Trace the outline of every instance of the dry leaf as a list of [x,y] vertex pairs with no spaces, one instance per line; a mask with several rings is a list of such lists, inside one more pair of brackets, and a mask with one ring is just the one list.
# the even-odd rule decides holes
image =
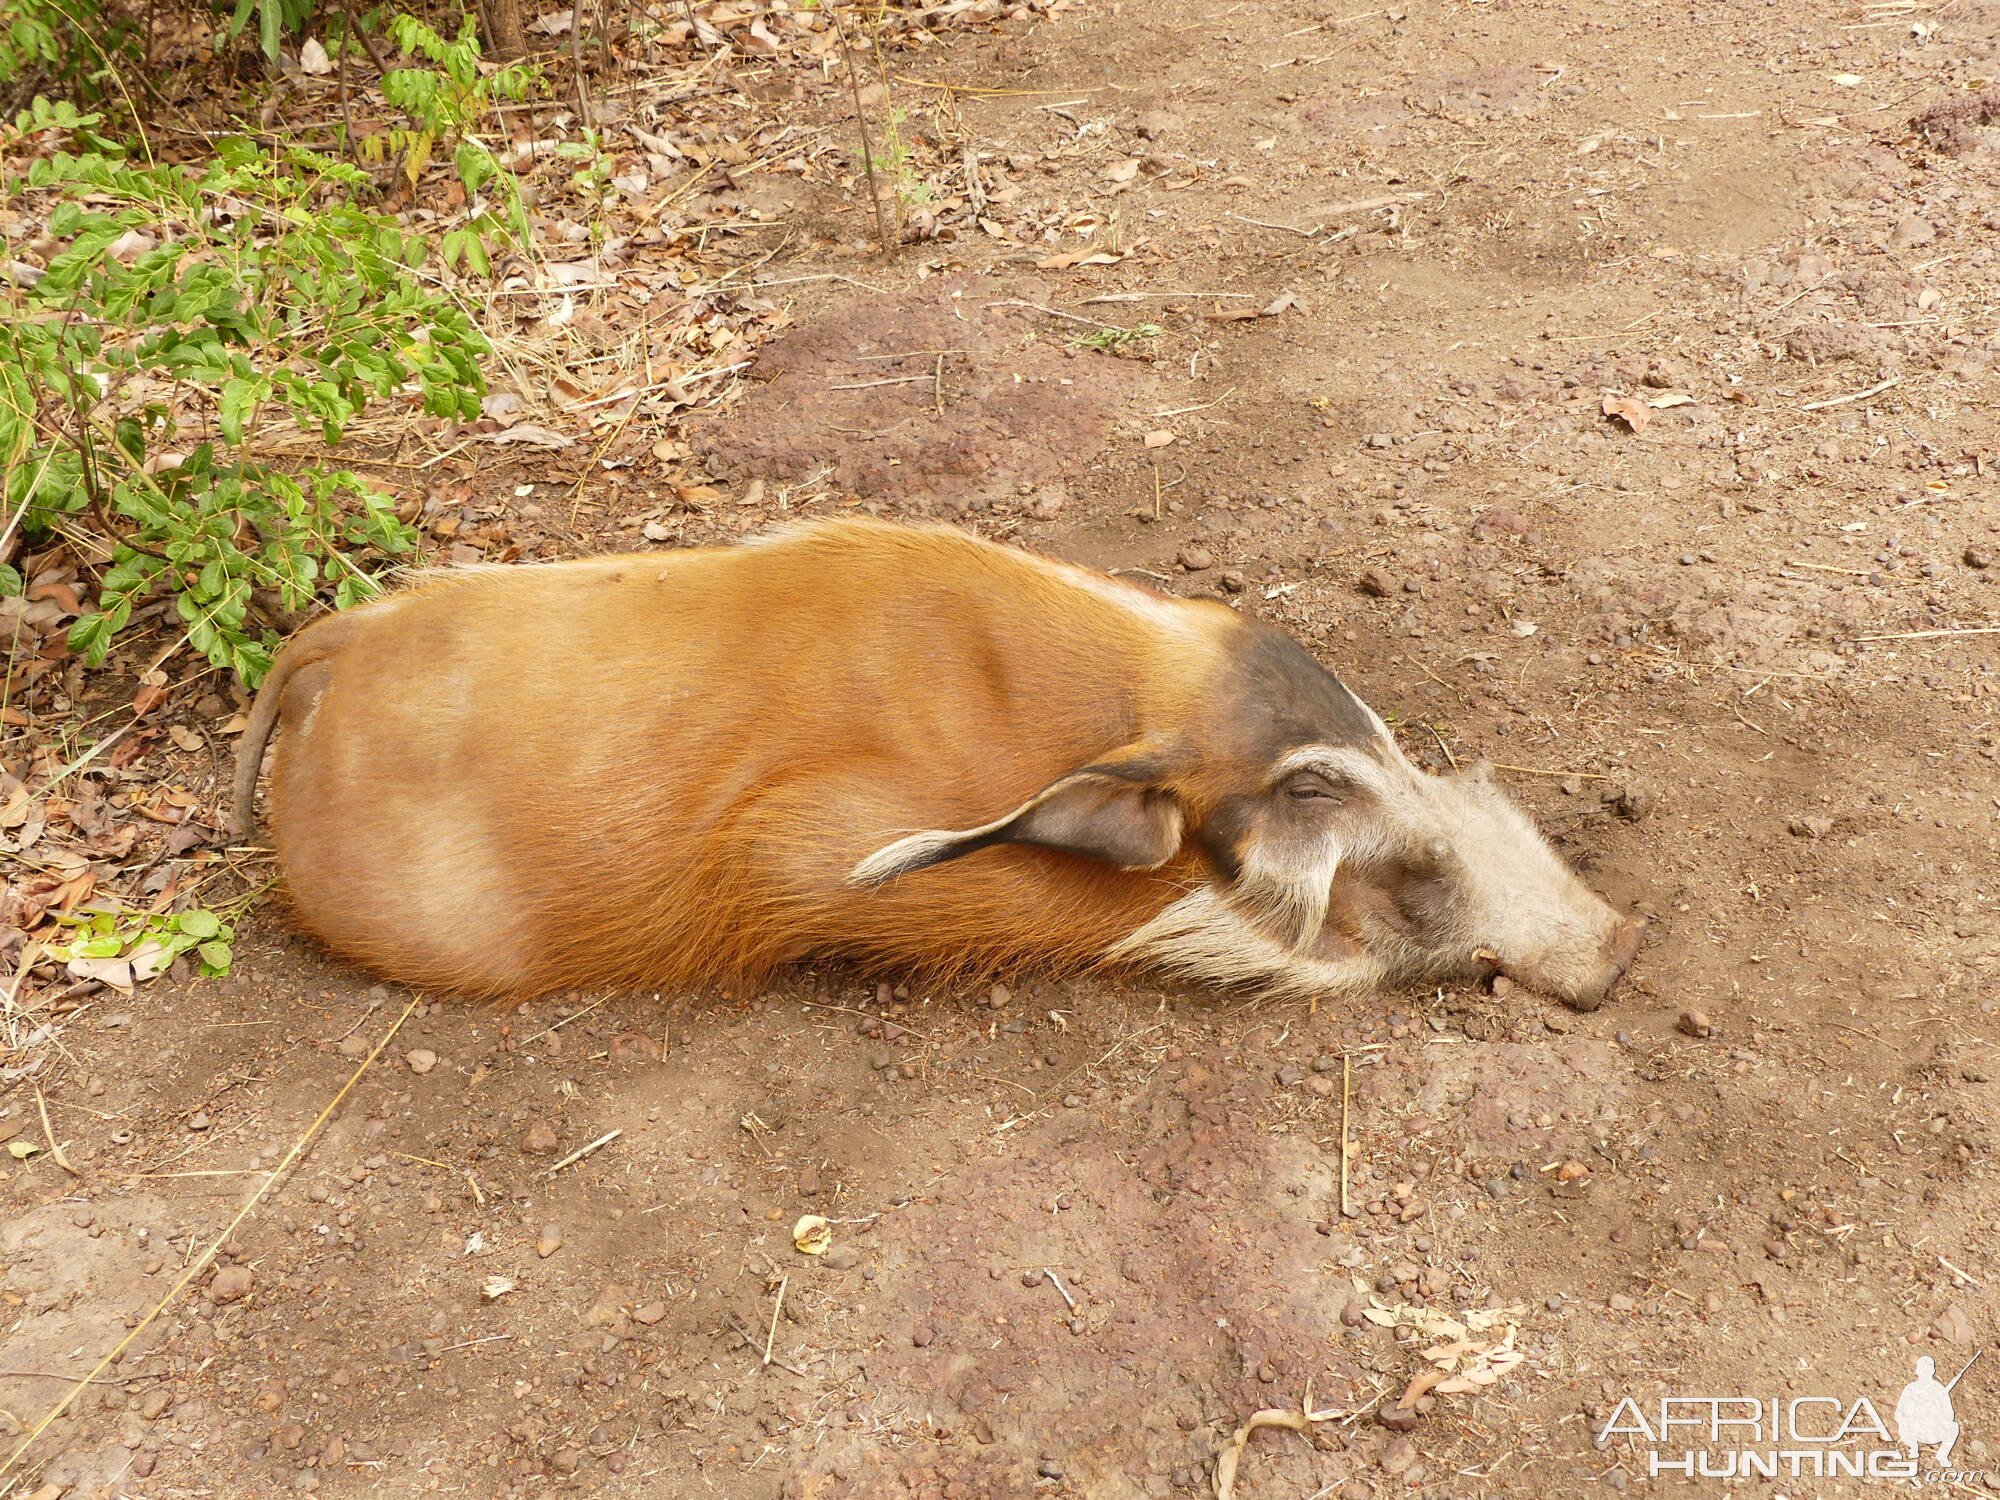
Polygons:
[[299,65],[302,72],[312,76],[325,76],[333,71],[333,65],[323,45],[318,39],[308,37],[301,46],[299,56]]
[[1668,392],[1647,398],[1648,407],[1657,410],[1696,404],[1696,398],[1689,394],[1680,392]]
[[1087,249],[1066,253],[1037,260],[1035,264],[1038,269],[1067,269],[1089,265],[1115,265],[1125,257],[1125,252],[1114,253],[1096,249]]
[[545,427],[526,422],[499,431],[482,435],[483,440],[496,445],[523,444],[539,448],[564,449],[574,445],[574,439]]
[[831,1223],[820,1215],[804,1215],[794,1225],[794,1246],[800,1253],[815,1257],[824,1255],[832,1243]]
[[1223,1445],[1217,1456],[1212,1482],[1216,1500],[1232,1500],[1238,1471],[1246,1443],[1255,1432],[1264,1428],[1280,1428],[1310,1435],[1314,1423],[1338,1419],[1352,1414],[1332,1409],[1316,1411],[1302,1409],[1290,1410],[1273,1408],[1258,1411],[1248,1418]]
[[41,1148],[34,1143],[20,1139],[16,1139],[7,1143],[8,1153],[17,1161],[25,1161],[32,1155],[40,1152]]
[[1642,433],[1650,419],[1650,410],[1645,402],[1624,394],[1610,394],[1603,398],[1601,410],[1605,416],[1622,422],[1633,435]]

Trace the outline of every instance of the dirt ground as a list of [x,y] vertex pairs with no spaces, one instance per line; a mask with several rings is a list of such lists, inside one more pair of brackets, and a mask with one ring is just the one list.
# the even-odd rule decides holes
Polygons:
[[[721,499],[662,507],[641,474],[530,555],[706,542],[846,505],[949,521],[1255,612],[1293,631],[1392,721],[1422,763],[1488,759],[1606,895],[1656,915],[1651,944],[1604,1010],[1579,1016],[1529,994],[1447,990],[1312,1008],[1123,982],[909,993],[896,975],[807,968],[756,994],[569,994],[513,1011],[420,1002],[296,1168],[231,1235],[218,1264],[34,1445],[12,1494],[178,1496],[562,1493],[744,1499],[1208,1496],[1218,1449],[1254,1410],[1312,1405],[1325,1419],[1249,1440],[1238,1496],[1524,1496],[1725,1486],[1649,1476],[1645,1441],[1592,1442],[1624,1396],[1867,1397],[1886,1418],[1921,1354],[1946,1378],[1992,1341],[2000,1254],[1993,1073],[2000,1026],[2000,478],[1995,478],[2000,134],[1972,91],[2000,70],[2000,11],[1965,0],[1572,7],[1549,0],[1361,5],[1085,2],[900,58],[909,130],[964,157],[1007,221],[875,256],[866,199],[805,178],[748,173],[716,195],[786,220],[795,236],[753,275],[788,316],[735,402],[683,424]],[[292,937],[275,901],[245,921],[231,978],[96,996],[63,1033],[86,1078],[48,1101],[77,1178],[40,1155],[0,1163],[0,1408],[21,1432],[151,1306],[345,1083],[410,1000]],[[1447,1316],[1479,1309],[1524,1358],[1489,1384],[1398,1404]],[[1990,1351],[1956,1387],[1958,1492],[2000,1489],[2000,1363]],[[521,508],[515,460],[460,471],[484,515]],[[0,1136],[40,1138],[33,1096],[0,1099]],[[1782,1495],[1877,1492],[1883,1481],[1757,1481]],[[803,1213],[835,1221],[824,1258],[792,1246]],[[1350,1083],[1351,1212],[1339,1189],[1344,1080]],[[1029,243],[1007,229],[1027,210],[1056,232]]]

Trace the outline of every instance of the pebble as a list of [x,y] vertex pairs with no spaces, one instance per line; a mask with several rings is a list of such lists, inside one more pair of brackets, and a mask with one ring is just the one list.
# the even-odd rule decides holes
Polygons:
[[558,1144],[558,1138],[554,1130],[544,1121],[537,1119],[532,1123],[522,1139],[521,1148],[526,1153],[539,1155],[553,1153]]
[[173,1405],[173,1394],[165,1388],[155,1388],[144,1397],[139,1408],[140,1414],[143,1419],[150,1422],[156,1420]]
[[1399,1436],[1394,1438],[1383,1448],[1379,1461],[1383,1469],[1391,1475],[1403,1474],[1414,1466],[1418,1457],[1415,1447],[1408,1437]]
[[217,1304],[226,1305],[240,1300],[250,1292],[254,1277],[249,1268],[241,1265],[227,1265],[217,1270],[209,1285],[209,1296]]
[[933,1342],[936,1336],[935,1329],[927,1325],[920,1325],[914,1329],[911,1336],[913,1346],[919,1348],[929,1347]]
[[1404,1433],[1414,1430],[1420,1420],[1416,1411],[1400,1407],[1394,1402],[1385,1401],[1377,1410],[1376,1419],[1379,1425],[1393,1432]]
[[1906,249],[1929,243],[1936,235],[1932,225],[1920,216],[1910,215],[1901,220],[1892,232],[1890,239],[1891,248]]
[[1278,1070],[1276,1077],[1279,1084],[1284,1087],[1292,1087],[1302,1082],[1306,1075],[1303,1070],[1295,1066],[1287,1066]]
[[1700,1009],[1690,1009],[1683,1012],[1678,1021],[1678,1027],[1684,1033],[1692,1037],[1703,1038],[1713,1035],[1714,1027],[1712,1020]]
[[1994,554],[1990,549],[1976,545],[1968,545],[1960,556],[1965,565],[1976,570],[1983,570],[1993,566]]
[[833,1248],[820,1258],[820,1263],[830,1270],[841,1271],[853,1268],[860,1262],[860,1252],[851,1246],[842,1245]]
[[546,1259],[554,1254],[563,1245],[563,1236],[560,1226],[551,1223],[543,1225],[535,1242],[534,1248],[539,1258]]
[[1208,550],[1198,545],[1189,545],[1181,549],[1178,555],[1178,563],[1185,572],[1201,572],[1215,567],[1215,558]]
[[1365,1322],[1365,1308],[1359,1300],[1351,1300],[1342,1307],[1340,1319],[1343,1325],[1350,1328],[1361,1327]]
[[411,1071],[420,1076],[427,1074],[436,1067],[439,1059],[436,1053],[428,1049],[418,1048],[406,1053],[405,1060]]
[[1044,1458],[1038,1461],[1037,1471],[1038,1477],[1055,1480],[1063,1478],[1063,1472],[1059,1465],[1051,1459]]
[[1377,567],[1370,567],[1362,572],[1357,582],[1360,592],[1370,597],[1381,598],[1387,597],[1397,592],[1397,581],[1386,571]]
[[1945,1307],[1938,1315],[1933,1325],[1940,1336],[1948,1342],[1961,1345],[1970,1344],[1975,1339],[1975,1330],[1960,1303],[1954,1302]]
[[653,1326],[663,1319],[667,1310],[664,1301],[654,1300],[639,1305],[631,1311],[632,1320],[644,1326]]

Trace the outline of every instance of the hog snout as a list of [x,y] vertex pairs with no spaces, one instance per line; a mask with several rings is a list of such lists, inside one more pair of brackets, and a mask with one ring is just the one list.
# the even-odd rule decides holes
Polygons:
[[1553,990],[1569,1007],[1582,1012],[1594,1011],[1600,1007],[1612,989],[1627,971],[1639,951],[1649,924],[1644,916],[1634,913],[1619,919],[1603,945],[1601,960],[1582,982],[1549,982],[1546,978],[1530,973],[1509,976],[1534,987]]

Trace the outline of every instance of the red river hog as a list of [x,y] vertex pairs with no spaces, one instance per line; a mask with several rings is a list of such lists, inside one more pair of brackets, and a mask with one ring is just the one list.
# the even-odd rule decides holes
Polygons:
[[298,921],[331,949],[408,985],[486,996],[750,978],[811,954],[938,975],[1127,965],[1197,982],[1314,996],[1497,971],[1585,1008],[1597,1005],[1635,955],[1644,921],[1615,911],[1584,885],[1483,773],[1431,777],[1405,758],[1382,720],[1290,637],[1216,602],[1183,600],[953,530],[843,520],[806,524],[737,546],[451,573],[310,625],[285,648],[260,693],[241,747],[235,789],[238,832],[246,834],[262,758],[277,727],[268,814],[283,883]]

